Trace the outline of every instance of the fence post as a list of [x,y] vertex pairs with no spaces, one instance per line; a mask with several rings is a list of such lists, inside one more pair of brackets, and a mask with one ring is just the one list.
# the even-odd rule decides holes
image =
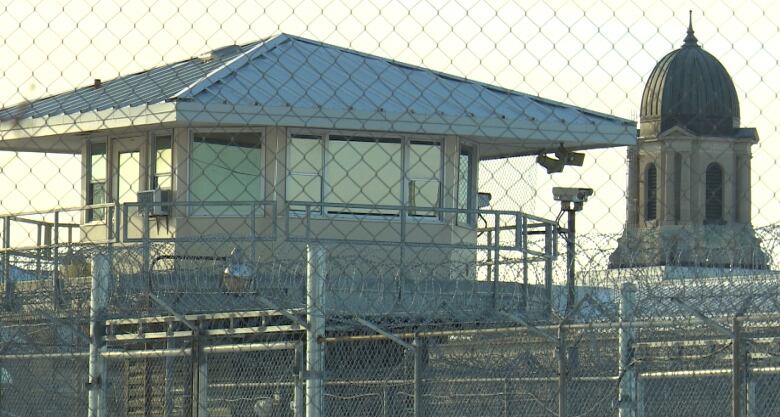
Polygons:
[[327,272],[326,253],[324,248],[319,244],[311,243],[307,245],[307,292],[306,303],[308,327],[307,331],[306,378],[306,417],[318,417],[324,414],[323,406],[324,354],[324,346],[321,341],[325,334],[324,299],[324,282]]
[[299,342],[295,347],[294,354],[295,383],[293,397],[293,417],[304,417],[305,407],[304,383],[305,377],[305,361],[303,345]]
[[415,337],[413,342],[415,347],[414,352],[414,396],[413,413],[414,417],[421,417],[425,416],[426,411],[424,403],[424,379],[425,365],[427,357],[427,345],[421,338]]
[[[164,413],[164,417],[173,417],[174,401],[173,392],[175,376],[174,369],[174,358],[166,355],[165,362],[164,398],[164,404],[165,408]],[[173,336],[174,326],[172,322],[168,322],[166,328],[167,333],[166,342],[166,349],[171,350],[176,348],[176,341]]]
[[107,371],[105,360],[100,354],[105,350],[104,346],[105,316],[109,293],[110,267],[108,255],[103,254],[96,254],[92,261],[92,270],[90,300],[90,332],[88,398],[89,410],[88,417],[107,417],[106,391]]
[[742,333],[740,317],[736,315],[733,320],[732,358],[732,417],[745,417],[745,382],[744,355],[742,343]]
[[204,340],[200,330],[203,323],[198,323],[197,327],[197,331],[193,331],[192,338],[192,357],[191,361],[192,377],[192,384],[191,388],[192,392],[192,417],[208,417],[208,362],[202,345]]
[[566,322],[565,320],[559,324],[558,339],[558,405],[558,417],[568,417],[567,403],[568,389],[568,358],[565,337],[566,339],[566,330],[565,326]]
[[621,308],[619,335],[619,353],[620,357],[619,370],[619,417],[637,417],[637,381],[638,375],[633,362],[634,356],[633,345],[636,335],[636,330],[631,327],[631,323],[635,318],[635,298],[637,290],[636,286],[632,283],[624,283],[621,287],[621,297],[620,310]]
[[746,408],[746,417],[758,417],[758,410],[757,397],[756,382],[748,374],[747,379]]

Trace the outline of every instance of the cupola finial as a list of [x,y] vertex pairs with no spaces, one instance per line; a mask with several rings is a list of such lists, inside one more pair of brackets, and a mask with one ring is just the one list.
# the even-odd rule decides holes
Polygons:
[[692,10],[689,10],[689,24],[687,32],[687,35],[684,40],[684,45],[682,46],[698,46],[698,41],[694,34],[694,31],[692,25]]

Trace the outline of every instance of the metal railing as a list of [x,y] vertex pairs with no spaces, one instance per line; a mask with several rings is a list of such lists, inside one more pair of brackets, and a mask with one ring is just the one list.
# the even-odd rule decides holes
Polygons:
[[[314,242],[346,249],[363,259],[371,248],[382,254],[389,248],[398,252],[397,266],[401,271],[430,264],[454,263],[473,272],[465,274],[479,281],[493,281],[493,294],[500,282],[516,282],[524,285],[524,301],[527,305],[529,288],[535,283],[544,290],[546,300],[552,300],[553,264],[558,255],[558,225],[553,221],[517,211],[449,208],[419,208],[406,206],[295,202],[287,203],[280,211],[275,201],[215,202],[113,203],[0,216],[3,226],[2,257],[6,299],[13,298],[15,276],[10,271],[33,271],[30,280],[51,280],[55,294],[61,285],[62,266],[77,257],[80,248],[106,245],[139,246],[142,259],[141,270],[151,272],[152,262],[161,253],[152,253],[153,245],[166,244],[245,245],[250,262],[266,262],[281,254],[277,251],[260,255],[257,247],[261,245],[301,244]],[[61,222],[61,218],[82,219],[85,212],[99,208],[106,209],[105,221],[85,223]],[[27,225],[34,227],[32,243],[15,230]],[[161,224],[171,228],[171,233],[153,233]],[[370,233],[359,236],[352,231],[373,228]],[[163,216],[152,215],[160,206],[167,215]],[[226,220],[235,223],[229,228],[221,226]],[[224,258],[228,253],[210,254]],[[186,225],[192,226],[188,232],[184,231]],[[429,256],[432,250],[437,257]]]

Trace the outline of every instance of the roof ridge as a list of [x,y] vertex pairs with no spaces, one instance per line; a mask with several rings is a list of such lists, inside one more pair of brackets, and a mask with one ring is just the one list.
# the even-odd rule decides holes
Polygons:
[[190,99],[210,86],[224,78],[243,65],[257,56],[274,49],[279,44],[291,38],[292,37],[284,33],[280,33],[258,41],[248,50],[240,53],[173,95],[165,100],[172,101],[182,99]]

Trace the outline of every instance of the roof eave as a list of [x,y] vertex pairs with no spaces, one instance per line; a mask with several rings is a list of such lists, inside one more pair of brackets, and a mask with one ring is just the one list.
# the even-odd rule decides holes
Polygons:
[[[66,140],[67,137],[73,137],[87,133],[115,129],[123,129],[172,123],[176,123],[176,103],[170,102],[111,109],[90,111],[72,114],[64,114],[17,120],[6,120],[0,121],[0,150],[73,153],[81,152],[78,141]],[[29,143],[31,140],[46,137],[61,137],[50,149]]]
[[516,148],[507,153],[516,154],[529,154],[545,149],[555,149],[562,143],[569,149],[590,149],[632,145],[636,144],[636,127],[634,122],[617,119],[591,120],[573,123],[562,121],[509,120],[497,117],[457,117],[406,112],[395,113],[387,112],[364,112],[352,110],[339,110],[319,108],[277,107],[212,103],[178,102],[176,121],[192,125],[219,126],[249,126],[268,125],[307,128],[362,130],[422,134],[466,136],[475,140],[500,141],[504,147]]

